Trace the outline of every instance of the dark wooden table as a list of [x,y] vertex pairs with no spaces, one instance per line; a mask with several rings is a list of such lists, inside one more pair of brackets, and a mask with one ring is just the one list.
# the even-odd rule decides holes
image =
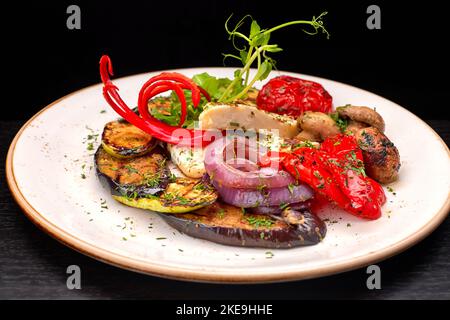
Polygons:
[[[3,164],[0,168],[0,299],[7,299],[244,299],[248,298],[267,299],[440,299],[450,299],[450,218],[446,219],[440,227],[421,243],[401,254],[378,264],[382,272],[382,290],[368,290],[366,286],[367,272],[363,269],[318,279],[266,285],[221,285],[192,283],[167,280],[122,270],[97,261],[75,252],[49,237],[32,224],[24,215],[11,197],[6,182]],[[0,121],[0,152],[4,161],[10,142],[24,121]],[[68,290],[66,286],[66,267],[73,264],[80,265],[82,272],[82,290]],[[429,120],[428,122],[449,145],[450,141],[450,120]]]

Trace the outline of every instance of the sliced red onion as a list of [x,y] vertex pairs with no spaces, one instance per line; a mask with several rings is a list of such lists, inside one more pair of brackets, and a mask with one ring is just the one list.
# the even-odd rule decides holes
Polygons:
[[287,185],[295,183],[295,179],[287,172],[278,168],[268,167],[261,168],[257,165],[257,161],[266,154],[267,150],[266,148],[243,137],[233,137],[232,139],[226,137],[217,140],[208,146],[205,150],[205,168],[211,179],[224,186],[235,188],[257,189],[262,187],[269,188],[275,188],[286,187]]
[[261,206],[282,206],[286,204],[303,202],[309,199],[313,196],[313,192],[311,188],[305,184],[293,185],[290,191],[288,187],[274,188],[265,188],[262,190],[234,188],[221,185],[216,181],[212,181],[214,186],[218,191],[222,200],[226,203],[243,208],[251,208]]

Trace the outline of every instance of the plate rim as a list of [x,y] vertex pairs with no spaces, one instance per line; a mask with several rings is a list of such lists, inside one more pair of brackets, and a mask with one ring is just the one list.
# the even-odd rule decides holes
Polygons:
[[[450,190],[445,202],[429,222],[413,234],[381,250],[359,256],[349,261],[338,262],[312,269],[297,270],[281,273],[249,274],[232,274],[205,272],[200,269],[194,270],[170,266],[163,266],[146,261],[132,258],[110,251],[89,243],[65,231],[47,219],[29,203],[20,190],[14,175],[13,158],[16,145],[22,134],[35,119],[60,102],[72,96],[101,85],[97,83],[72,92],[60,98],[43,108],[31,117],[17,132],[9,147],[6,159],[6,177],[8,186],[14,199],[26,216],[40,229],[61,243],[78,252],[102,262],[124,269],[140,273],[171,279],[197,282],[238,284],[282,282],[317,278],[354,270],[389,258],[404,251],[421,241],[430,234],[445,220],[450,210]],[[450,158],[450,150],[440,136],[425,122],[413,113],[394,102],[369,91],[334,80],[302,74],[304,76],[308,76],[329,81],[368,93],[389,101],[412,115],[436,136]],[[164,71],[184,71],[196,69],[234,69],[225,67],[198,67],[194,68],[173,69]],[[118,78],[116,80],[125,80],[132,77],[140,76],[157,71],[151,71]],[[281,72],[294,73],[289,71],[279,71]]]

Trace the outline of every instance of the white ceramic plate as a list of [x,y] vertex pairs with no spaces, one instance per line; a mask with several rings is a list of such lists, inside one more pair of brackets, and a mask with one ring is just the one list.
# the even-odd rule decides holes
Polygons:
[[[155,213],[123,206],[112,199],[109,191],[101,186],[93,168],[93,151],[89,151],[88,144],[92,142],[95,151],[101,139],[87,140],[88,135],[100,134],[105,123],[118,117],[102,98],[101,85],[92,86],[69,95],[48,106],[27,122],[14,139],[7,156],[7,177],[10,188],[16,200],[30,219],[49,234],[72,248],[97,259],[124,268],[163,277],[195,281],[245,283],[283,281],[317,277],[354,269],[390,257],[413,245],[433,231],[445,218],[449,212],[450,168],[449,149],[432,129],[409,111],[379,96],[351,86],[329,80],[284,72],[272,72],[272,77],[282,73],[314,80],[322,84],[333,96],[335,106],[348,104],[373,106],[385,118],[387,134],[400,150],[402,165],[399,181],[391,185],[396,194],[386,191],[388,199],[381,218],[375,221],[361,220],[343,212],[329,212],[321,216],[329,219],[327,236],[323,242],[315,246],[282,250],[271,250],[225,246],[183,235],[166,225]],[[125,101],[134,106],[141,86],[154,72],[115,80]],[[205,71],[218,77],[232,76],[233,70],[225,67],[175,70],[189,76]]]

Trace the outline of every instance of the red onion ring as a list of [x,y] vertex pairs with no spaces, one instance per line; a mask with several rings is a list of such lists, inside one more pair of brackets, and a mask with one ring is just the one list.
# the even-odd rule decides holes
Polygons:
[[242,208],[252,208],[260,206],[278,206],[293,203],[303,202],[313,197],[314,194],[312,189],[305,184],[293,185],[290,191],[288,187],[266,189],[262,190],[248,189],[236,188],[224,186],[213,180],[212,183],[219,193],[222,200],[227,203]]
[[205,149],[205,168],[211,179],[221,185],[234,188],[258,189],[262,187],[268,188],[275,188],[286,187],[287,185],[295,183],[295,179],[286,171],[271,167],[259,168],[257,161],[267,153],[262,151],[263,147],[256,143],[252,143],[247,139],[243,137],[233,137],[232,139],[225,137],[215,141]]

